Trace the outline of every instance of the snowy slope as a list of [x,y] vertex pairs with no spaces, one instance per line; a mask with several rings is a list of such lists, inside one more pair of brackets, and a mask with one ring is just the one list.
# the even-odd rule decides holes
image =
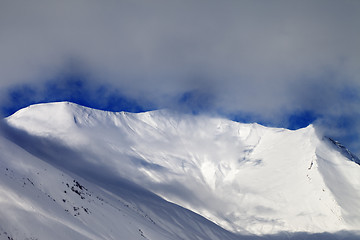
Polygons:
[[[6,127],[2,126],[0,141],[0,239],[113,239],[157,239],[161,240],[176,239],[238,239],[238,236],[224,230],[200,216],[183,208],[167,202],[152,194],[118,179],[113,183],[104,186],[92,183],[68,171],[59,169],[24,150],[21,146],[28,150],[30,146],[25,146],[25,142],[41,145],[41,140],[27,136]],[[52,161],[46,155],[42,155],[43,159]],[[20,146],[13,143],[13,141],[20,141]],[[68,153],[65,157],[77,157]]]
[[[143,190],[133,186],[134,183],[170,201],[193,211],[233,232],[244,234],[275,234],[281,232],[336,232],[346,230],[360,231],[360,166],[346,157],[333,142],[318,136],[313,126],[295,131],[264,127],[257,124],[241,124],[224,119],[199,116],[180,115],[167,111],[156,111],[136,114],[106,112],[82,107],[71,103],[64,102],[36,105],[23,109],[6,119],[7,123],[20,131],[11,130],[10,138],[13,143],[1,141],[4,151],[9,145],[26,150],[17,157],[10,151],[7,157],[1,156],[2,161],[23,166],[17,174],[18,185],[30,166],[42,169],[37,162],[49,165],[46,169],[53,169],[54,183],[49,183],[47,188],[66,189],[66,183],[74,183],[74,176],[87,184],[86,188],[110,202],[122,201],[124,207],[129,202],[133,204],[134,208],[120,207],[116,204],[109,204],[109,213],[116,222],[120,215],[112,216],[114,205],[122,211],[127,210],[130,217],[122,218],[125,233],[132,239],[142,230],[149,239],[178,239],[197,239],[192,234],[197,233],[200,239],[233,239],[237,237],[190,212],[166,202]],[[90,239],[112,239],[112,235],[101,236],[95,235],[103,232],[105,219],[97,218],[96,223],[78,219],[91,214],[83,213],[71,220],[61,219],[61,223],[74,221],[74,228],[66,230]],[[45,193],[50,193],[60,210],[71,209],[76,213],[71,206],[89,208],[100,215],[104,214],[95,197],[92,207],[75,202],[61,202],[64,196],[46,189]],[[12,193],[3,202],[17,203],[16,210],[26,208],[20,200],[13,201],[13,196],[21,195],[21,187],[11,191],[3,179],[3,191]],[[151,212],[153,221],[163,223],[154,225],[146,218]],[[128,218],[137,223],[136,227],[126,222]],[[29,196],[31,202],[37,202],[35,196]],[[119,224],[115,224],[111,231],[116,232]],[[25,164],[28,158],[37,163]],[[197,224],[186,224],[193,220]],[[37,174],[33,174],[33,183]],[[168,215],[174,211],[179,213]],[[65,178],[58,179],[63,174]]]

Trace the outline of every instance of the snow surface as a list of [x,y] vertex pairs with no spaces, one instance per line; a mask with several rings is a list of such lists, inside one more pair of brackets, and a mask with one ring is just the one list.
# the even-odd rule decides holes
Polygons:
[[[68,170],[55,167],[45,161],[29,153],[29,147],[21,143],[22,148],[7,139],[9,135],[9,129],[5,129],[5,136],[0,136],[0,239],[90,239],[157,239],[161,240],[190,239],[239,239],[236,235],[228,232],[202,217],[188,210],[168,202],[145,190],[118,179],[113,182],[92,183],[72,173],[71,168]],[[39,144],[48,151],[54,151],[50,145],[46,146],[37,141],[33,144]],[[17,140],[17,133],[10,132],[10,140]],[[49,161],[54,159],[43,153],[42,158]],[[35,138],[28,139],[22,135],[22,141],[29,142]],[[66,157],[77,157],[68,153]]]
[[[0,185],[0,200],[1,210],[0,227],[1,237],[10,232],[17,239],[34,237],[41,239],[242,239],[247,236],[299,232],[313,233],[351,231],[360,231],[360,166],[346,157],[333,142],[319,136],[313,126],[294,131],[266,127],[256,124],[243,124],[224,119],[204,116],[183,115],[163,110],[135,114],[122,112],[115,113],[96,110],[66,102],[34,105],[23,109],[6,119],[0,140]],[[30,224],[14,224],[18,222]]]

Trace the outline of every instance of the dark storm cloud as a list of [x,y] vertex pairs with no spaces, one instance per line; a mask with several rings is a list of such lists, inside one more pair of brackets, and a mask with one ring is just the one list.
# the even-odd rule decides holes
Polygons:
[[[358,95],[360,91],[360,44],[360,1],[341,1],[162,1],[158,0],[144,1],[97,1],[93,0],[63,1],[2,1],[0,3],[0,78],[1,100],[3,104],[11,104],[8,95],[8,89],[25,85],[40,89],[49,80],[55,81],[72,72],[80,72],[84,81],[94,89],[104,86],[116,90],[124,96],[144,104],[151,102],[153,106],[183,109],[183,105],[228,114],[249,114],[270,122],[286,126],[290,116],[298,113],[309,112],[318,118],[318,123],[339,136],[350,129],[358,137],[360,132],[360,101]],[[343,123],[339,127],[339,118]]]

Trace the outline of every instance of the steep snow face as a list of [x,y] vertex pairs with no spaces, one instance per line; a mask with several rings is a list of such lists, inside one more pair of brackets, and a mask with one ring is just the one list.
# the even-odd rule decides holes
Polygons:
[[[202,217],[188,210],[165,201],[157,196],[119,179],[115,182],[90,182],[71,172],[71,168],[62,170],[50,164],[53,159],[50,155],[42,154],[42,160],[30,152],[34,149],[29,141],[36,139],[19,132],[12,132],[0,125],[0,240],[19,239],[72,239],[111,240],[120,239],[135,240],[146,239],[169,240],[185,239],[189,240],[198,239],[213,239],[222,240],[239,239],[239,237],[223,229]],[[42,145],[41,141],[35,141],[33,145],[41,145],[40,148],[49,147],[46,151],[53,151],[53,145]],[[62,152],[60,158],[65,157],[76,158],[76,154]],[[20,139],[20,146],[11,141]],[[26,141],[29,145],[25,146]]]
[[35,105],[19,111],[6,120],[10,125],[26,131],[30,134],[63,146],[75,153],[78,157],[71,159],[58,157],[63,153],[56,151],[47,151],[47,157],[57,165],[90,180],[97,181],[124,179],[142,186],[166,199],[200,214],[233,232],[263,234],[276,233],[281,231],[332,232],[343,230],[360,230],[360,167],[340,153],[332,144],[319,138],[316,134],[313,126],[295,131],[264,127],[257,124],[242,124],[224,119],[199,116],[180,115],[166,111],[156,111],[136,114],[120,112],[116,113],[100,111],[82,107],[71,103],[56,103]]

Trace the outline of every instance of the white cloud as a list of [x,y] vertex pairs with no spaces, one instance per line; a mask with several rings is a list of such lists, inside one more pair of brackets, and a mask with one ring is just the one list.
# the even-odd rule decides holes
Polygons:
[[[95,84],[108,84],[117,88],[128,96],[154,102],[160,107],[168,107],[185,92],[196,91],[211,97],[212,109],[221,109],[225,112],[248,112],[273,120],[295,111],[310,110],[322,115],[342,115],[360,108],[359,100],[342,99],[341,92],[349,87],[360,91],[360,71],[358,67],[360,60],[360,27],[360,1],[166,1],[157,0],[147,1],[110,1],[1,1],[0,6],[0,86],[3,95],[7,88],[17,84],[27,83],[36,86],[67,71],[72,62],[78,62],[89,81]],[[359,117],[352,117],[353,121],[360,122]]]

